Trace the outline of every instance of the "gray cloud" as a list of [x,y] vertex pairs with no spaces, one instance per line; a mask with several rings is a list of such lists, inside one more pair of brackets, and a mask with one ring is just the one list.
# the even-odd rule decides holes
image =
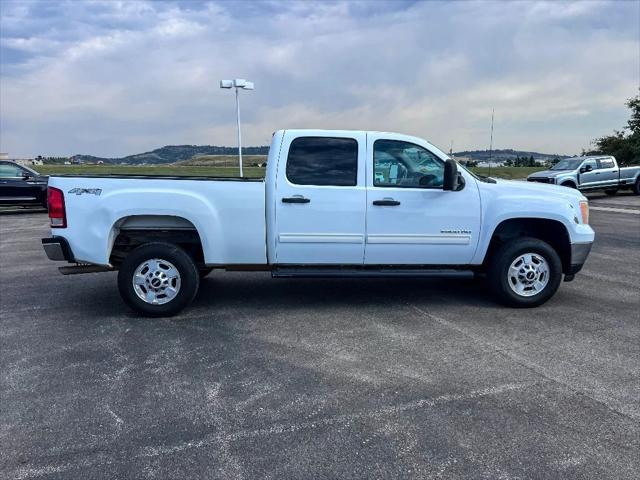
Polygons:
[[0,47],[0,150],[19,155],[89,153],[108,156],[126,155],[166,144],[234,144],[235,117],[232,94],[217,87],[217,80],[237,76],[255,80],[256,90],[242,96],[243,136],[249,144],[267,144],[274,129],[290,127],[348,128],[399,131],[423,136],[444,147],[453,139],[455,149],[487,148],[491,107],[496,107],[495,146],[574,154],[600,135],[622,126],[626,120],[625,99],[635,94],[639,84],[639,2],[464,2],[450,3],[374,2],[320,3],[300,2],[207,3],[197,2],[2,2]]

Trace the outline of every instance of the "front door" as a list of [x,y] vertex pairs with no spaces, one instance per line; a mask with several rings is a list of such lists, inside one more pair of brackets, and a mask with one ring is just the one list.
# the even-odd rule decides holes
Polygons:
[[385,134],[369,134],[367,140],[369,155],[367,161],[367,232],[365,252],[365,265],[462,265],[470,263],[475,251],[480,232],[480,198],[475,180],[467,173],[462,174],[466,179],[464,187],[458,191],[443,191],[444,161],[429,150],[429,144],[409,137]]
[[590,165],[592,171],[585,171],[579,174],[579,181],[580,187],[585,189],[592,188],[598,188],[599,182],[600,172],[598,172],[598,162],[594,159],[586,159],[582,164],[580,168],[579,172],[583,169]]
[[0,162],[0,202],[5,203],[22,203],[35,202],[39,194],[39,187],[33,185],[23,174],[27,171],[14,164],[7,162]]
[[327,264],[362,265],[364,252],[365,217],[366,201],[365,176],[366,134],[354,132],[310,132],[301,137],[299,132],[285,132],[278,164],[275,207],[277,236],[275,244],[277,264]]

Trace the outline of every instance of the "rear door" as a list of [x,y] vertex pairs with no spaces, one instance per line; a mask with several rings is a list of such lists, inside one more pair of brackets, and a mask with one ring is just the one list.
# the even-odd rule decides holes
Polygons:
[[366,153],[366,134],[361,132],[323,131],[288,131],[284,134],[276,178],[275,206],[276,218],[276,263],[281,265],[288,264],[326,264],[363,265],[366,200],[364,160]]
[[599,159],[599,168],[597,172],[599,185],[603,187],[608,186],[617,186],[619,182],[619,177],[618,168],[613,159],[614,158],[607,157]]

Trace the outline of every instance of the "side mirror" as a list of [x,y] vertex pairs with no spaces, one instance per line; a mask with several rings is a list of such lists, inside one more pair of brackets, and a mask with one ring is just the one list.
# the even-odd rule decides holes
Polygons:
[[32,178],[32,175],[28,172],[23,170],[22,175],[23,180],[26,180]]
[[456,191],[458,184],[458,176],[457,163],[453,160],[450,159],[445,162],[444,168],[443,189],[445,191]]
[[580,173],[582,173],[589,172],[593,170],[592,165],[587,165],[580,168]]

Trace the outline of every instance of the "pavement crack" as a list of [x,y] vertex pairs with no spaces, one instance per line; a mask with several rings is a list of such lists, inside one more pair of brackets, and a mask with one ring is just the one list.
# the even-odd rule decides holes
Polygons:
[[290,424],[274,424],[269,427],[253,430],[241,430],[225,434],[220,434],[208,436],[196,441],[191,441],[169,446],[150,446],[144,447],[137,457],[150,457],[171,454],[194,448],[198,448],[220,442],[224,444],[243,439],[264,437],[275,435],[293,433],[304,430],[340,425],[350,425],[356,420],[364,419],[371,420],[380,419],[407,411],[424,408],[433,408],[448,403],[458,401],[466,401],[487,396],[498,395],[507,392],[526,389],[538,384],[538,382],[524,382],[520,383],[511,383],[475,390],[469,392],[445,394],[436,397],[420,399],[397,405],[387,405],[374,409],[351,413],[331,416],[323,418]]

